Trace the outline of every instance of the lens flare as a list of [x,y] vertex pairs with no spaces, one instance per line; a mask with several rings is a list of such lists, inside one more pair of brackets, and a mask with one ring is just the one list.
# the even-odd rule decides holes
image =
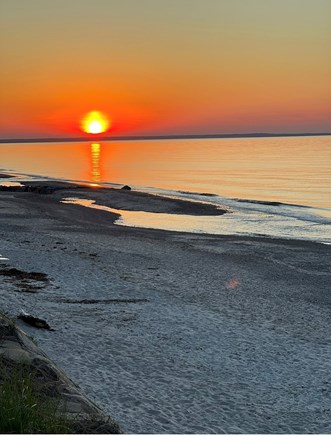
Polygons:
[[98,111],[91,111],[85,115],[81,122],[81,127],[84,132],[94,134],[98,134],[103,133],[107,131],[110,125],[110,122],[106,115]]

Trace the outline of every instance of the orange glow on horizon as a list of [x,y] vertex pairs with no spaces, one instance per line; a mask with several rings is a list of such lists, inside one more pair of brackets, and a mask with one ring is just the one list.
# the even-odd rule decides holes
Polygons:
[[98,111],[92,111],[88,113],[87,113],[82,120],[81,125],[82,130],[87,133],[94,134],[98,134],[106,132],[109,129],[110,125],[109,119],[102,113]]

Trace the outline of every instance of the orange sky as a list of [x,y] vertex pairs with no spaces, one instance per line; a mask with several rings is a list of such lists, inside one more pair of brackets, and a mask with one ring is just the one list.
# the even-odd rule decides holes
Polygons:
[[56,137],[81,135],[80,122],[85,113],[92,110],[104,111],[112,120],[111,134],[231,133],[250,132],[331,132],[331,33],[330,29],[331,1],[327,0],[75,0],[0,0],[0,137]]

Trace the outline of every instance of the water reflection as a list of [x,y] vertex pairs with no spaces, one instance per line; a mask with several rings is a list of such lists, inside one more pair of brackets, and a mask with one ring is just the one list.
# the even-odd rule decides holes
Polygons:
[[172,231],[222,234],[220,223],[220,216],[198,216],[162,213],[116,209],[108,206],[96,204],[95,200],[79,198],[70,198],[64,198],[60,201],[65,204],[73,204],[104,211],[120,215],[116,220],[115,224],[126,226],[160,229]]
[[100,183],[105,182],[202,193],[208,192],[224,197],[288,203],[325,208],[331,208],[330,193],[330,171],[331,145],[330,136],[316,137],[216,139],[198,139],[131,141],[118,141],[95,143],[90,142],[80,143],[0,144],[0,163],[2,168],[28,174],[36,174],[43,176]]
[[0,184],[0,186],[9,187],[16,187],[23,186],[23,184],[19,182],[15,182],[1,181]]
[[[318,241],[322,243],[330,243],[330,233],[328,225],[317,225],[304,220],[284,216],[280,220],[280,216],[246,210],[243,213],[238,210],[234,213],[229,213],[219,216],[201,216],[183,215],[126,210],[112,208],[108,206],[96,204],[95,200],[79,198],[64,198],[60,201],[65,204],[73,204],[116,214],[120,216],[113,222],[118,225],[125,226],[194,233],[226,235],[246,235],[264,237],[274,237],[288,239],[301,239],[305,240]],[[241,284],[239,278],[234,277],[226,283],[228,289],[235,289]]]
[[91,181],[93,182],[92,186],[98,186],[98,183],[102,182],[101,181],[101,145],[98,143],[92,143],[90,147],[91,163]]

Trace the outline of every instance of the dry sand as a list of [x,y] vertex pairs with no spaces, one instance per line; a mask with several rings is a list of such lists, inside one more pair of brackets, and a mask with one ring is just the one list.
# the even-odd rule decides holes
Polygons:
[[[94,400],[119,422],[124,431],[139,433],[228,433],[235,432],[256,433],[331,432],[331,342],[329,330],[331,301],[330,282],[331,247],[315,243],[279,240],[185,234],[116,226],[112,223],[116,215],[58,202],[60,198],[78,194],[69,189],[48,195],[23,192],[0,192],[0,256],[9,260],[0,260],[0,307],[15,316],[22,309],[46,320],[56,331],[39,330],[20,324],[48,355]],[[152,203],[148,196],[140,197],[134,192],[116,193],[109,195],[109,206],[129,209]],[[9,276],[3,272],[9,269],[47,273],[48,281],[30,280],[28,275]],[[186,205],[159,201],[153,211],[184,212]],[[93,195],[102,195],[102,191],[94,191]]]

